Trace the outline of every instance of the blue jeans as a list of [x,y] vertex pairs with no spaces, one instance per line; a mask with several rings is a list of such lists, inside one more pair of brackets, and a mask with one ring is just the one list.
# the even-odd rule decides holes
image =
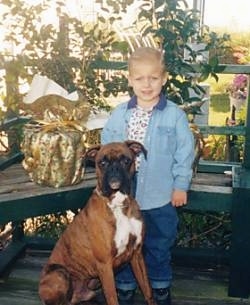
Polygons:
[[[148,275],[152,288],[165,288],[170,286],[172,278],[171,257],[171,248],[176,240],[178,219],[176,208],[170,203],[159,208],[148,210],[143,210],[142,212],[146,228],[146,231],[143,248],[143,252],[147,269]],[[129,290],[135,289],[137,286],[136,281],[131,268],[129,264],[125,264],[121,269],[119,269],[116,275],[116,287],[120,289]]]

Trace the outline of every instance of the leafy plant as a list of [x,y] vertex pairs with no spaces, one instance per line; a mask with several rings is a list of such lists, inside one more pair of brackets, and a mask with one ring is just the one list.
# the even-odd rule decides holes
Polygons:
[[8,113],[12,112],[17,113],[19,103],[22,99],[19,89],[20,82],[25,83],[30,83],[35,73],[39,73],[48,77],[56,82],[70,92],[78,90],[85,99],[93,105],[99,107],[108,107],[105,97],[112,95],[116,96],[119,92],[123,92],[127,90],[127,82],[125,77],[122,73],[116,74],[112,72],[108,73],[104,70],[100,70],[94,69],[91,65],[92,61],[109,60],[112,53],[117,52],[126,53],[128,49],[128,45],[123,42],[120,44],[115,32],[108,29],[107,21],[100,18],[96,24],[90,23],[83,23],[79,19],[69,16],[64,10],[65,1],[58,1],[56,8],[59,24],[46,24],[42,23],[41,16],[50,6],[50,0],[44,0],[42,4],[35,5],[31,5],[21,0],[3,0],[2,4],[5,8],[4,20],[9,20],[9,26],[4,40],[18,50],[18,54],[14,54],[4,53],[0,58],[0,64],[6,69],[7,73],[5,80],[9,88],[4,103],[7,109]]
[[178,247],[198,248],[218,248],[228,250],[230,249],[231,241],[231,234],[232,230],[231,225],[230,214],[221,212],[219,213],[205,212],[207,213],[197,212],[193,212],[181,210],[179,213],[180,222],[179,233],[177,243]]
[[58,239],[67,226],[72,220],[74,216],[73,212],[68,211],[66,212],[65,212],[53,214],[42,216],[32,218],[28,218],[24,223],[24,231],[26,235],[31,236],[37,236],[45,238],[56,239]]
[[208,160],[213,160],[220,161],[225,160],[225,155],[226,141],[226,137],[224,136],[219,136],[211,135],[206,139],[206,143],[205,146],[203,150],[203,159]]
[[[109,0],[103,9],[111,14],[108,20],[101,16],[98,19],[96,24],[82,23],[79,19],[71,17],[64,10],[65,1],[58,1],[56,8],[59,21],[58,29],[54,24],[42,24],[41,17],[45,10],[50,7],[50,1],[46,0],[41,4],[31,6],[21,0],[10,1],[3,0],[2,4],[7,9],[3,19],[11,20],[6,39],[11,44],[18,48],[20,53],[9,60],[5,66],[8,70],[9,83],[16,84],[8,87],[13,88],[13,92],[8,92],[5,101],[6,108],[18,112],[18,103],[22,98],[18,91],[17,83],[20,78],[30,82],[35,73],[40,73],[54,80],[70,92],[77,89],[91,104],[106,107],[105,98],[128,90],[126,77],[121,73],[107,73],[106,71],[93,69],[90,62],[104,60],[110,60],[112,53],[119,51],[125,57],[129,49],[128,43],[120,42],[115,32],[107,28],[120,19],[120,13],[125,12],[127,8],[133,1],[120,1]],[[225,35],[218,37],[215,32],[210,33],[208,28],[204,27],[201,32],[199,25],[199,12],[189,9],[185,0],[143,0],[138,18],[139,24],[137,24],[144,36],[153,35],[160,46],[164,49],[167,66],[170,76],[166,86],[166,90],[170,98],[180,104],[197,100],[204,90],[199,85],[199,81],[204,80],[210,75],[218,80],[216,72],[220,72],[219,65],[219,58],[227,47],[226,43],[229,37]],[[192,64],[203,51],[210,51],[209,62],[199,62],[200,75],[196,74]],[[198,43],[205,42],[205,50],[193,51],[189,43],[194,41]],[[185,49],[190,52],[191,62],[185,61],[184,56]],[[190,88],[199,96],[190,98]]]

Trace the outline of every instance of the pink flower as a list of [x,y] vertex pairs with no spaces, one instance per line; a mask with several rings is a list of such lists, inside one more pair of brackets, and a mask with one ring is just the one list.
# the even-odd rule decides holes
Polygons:
[[247,88],[248,80],[248,76],[244,74],[237,74],[239,75],[235,75],[233,80],[232,82],[227,89],[227,93],[228,91],[230,95],[231,96],[238,99],[246,99],[247,95]]
[[236,74],[233,80],[233,86],[235,86],[236,90],[239,89],[243,89],[247,87],[247,83],[248,79],[247,75],[243,74],[238,74],[237,76]]

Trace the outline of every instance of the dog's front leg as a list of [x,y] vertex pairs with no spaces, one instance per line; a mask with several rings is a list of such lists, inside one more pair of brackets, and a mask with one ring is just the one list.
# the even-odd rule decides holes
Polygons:
[[154,301],[151,287],[148,279],[145,262],[142,253],[139,249],[134,252],[131,262],[131,266],[138,283],[141,289],[145,299],[148,305],[156,305],[155,301]]
[[100,282],[101,281],[104,294],[107,304],[108,305],[119,305],[119,304],[116,291],[114,275],[111,261],[110,263],[106,262],[105,264],[101,264],[97,266],[99,275]]

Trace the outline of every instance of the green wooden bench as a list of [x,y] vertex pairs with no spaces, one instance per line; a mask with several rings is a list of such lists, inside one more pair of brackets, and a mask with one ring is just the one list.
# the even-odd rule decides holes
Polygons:
[[93,169],[85,174],[85,180],[77,185],[57,188],[42,186],[30,181],[28,174],[25,172],[20,163],[16,163],[0,171],[0,225],[3,225],[12,222],[14,229],[12,241],[6,249],[0,251],[0,276],[8,269],[19,254],[26,248],[27,244],[23,231],[22,224],[23,220],[33,217],[71,210],[76,210],[82,208],[88,199],[96,183],[95,176]]
[[[76,210],[82,208],[87,201],[95,185],[95,176],[93,168],[86,173],[84,181],[82,183],[72,186],[56,188],[41,186],[35,183],[31,182],[29,176],[24,170],[21,164],[23,157],[22,153],[15,149],[10,149],[9,153],[0,155],[0,225],[5,225],[11,221],[13,230],[11,243],[0,252],[0,276],[4,275],[15,260],[28,246],[29,241],[24,234],[23,227],[23,221],[28,218],[60,212],[68,210]],[[8,132],[12,128],[20,124],[27,122],[28,118],[17,117],[5,121],[0,126],[0,131]]]
[[[228,292],[230,296],[248,298],[250,293],[250,277],[250,170],[238,163],[205,162],[201,161],[198,168],[198,174],[193,180],[189,196],[189,203],[183,210],[196,211],[226,212],[231,214],[232,224],[232,240],[230,254],[208,249],[174,249],[174,257],[181,258],[184,262],[198,260],[201,256],[206,259],[220,260],[225,255],[230,268],[229,288]],[[19,255],[30,245],[30,240],[24,236],[22,224],[23,220],[33,217],[82,208],[88,199],[96,183],[95,175],[93,169],[87,170],[83,181],[79,184],[67,187],[55,188],[40,186],[30,181],[20,162],[22,155],[16,151],[9,156],[2,157],[0,161],[0,225],[12,222],[14,229],[12,241],[5,249],[0,252],[0,276],[5,274]],[[242,127],[223,130],[216,127],[203,127],[203,132],[216,133],[232,133],[241,134],[246,130]],[[223,173],[227,170],[232,171],[232,177],[228,177]],[[42,241],[35,241],[37,247],[42,247]]]
[[[67,187],[55,188],[40,186],[30,180],[27,174],[22,167],[21,163],[17,162],[0,171],[0,224],[4,224],[12,222],[15,229],[13,235],[12,241],[7,248],[0,252],[0,275],[4,275],[8,270],[16,259],[29,245],[29,240],[24,235],[22,225],[22,221],[28,218],[70,210],[76,210],[82,208],[88,199],[96,183],[95,174],[93,169],[86,169],[84,180],[80,183],[76,185]],[[223,211],[232,213],[233,236],[232,245],[232,251],[229,258],[231,267],[230,268],[229,295],[239,297],[248,297],[248,293],[244,289],[244,283],[242,280],[243,273],[247,275],[247,270],[246,265],[242,271],[242,264],[250,264],[248,260],[242,262],[242,251],[246,256],[250,249],[247,244],[238,241],[237,236],[245,237],[250,231],[246,232],[245,225],[249,225],[248,219],[245,208],[244,202],[240,203],[238,199],[234,201],[239,191],[238,187],[241,173],[241,166],[238,164],[220,163],[211,165],[206,162],[201,162],[198,173],[192,184],[191,190],[189,196],[189,203],[185,209],[195,211]],[[187,251],[183,253],[180,249],[174,249],[174,255],[179,256],[186,256],[190,254]],[[232,170],[233,173],[232,178],[224,175],[224,170]],[[202,255],[210,256],[208,249]],[[196,250],[194,248],[191,255],[195,255]],[[238,271],[239,269],[241,278],[238,278]],[[237,246],[237,251],[233,251]],[[202,253],[198,251],[199,255]]]
[[[189,199],[190,203],[187,205],[186,209],[194,210],[224,212],[229,212],[231,216],[232,233],[231,244],[228,260],[230,270],[228,294],[233,297],[249,298],[250,292],[250,210],[250,171],[239,165],[235,164],[231,166],[232,174],[232,186],[214,186],[213,183],[205,187],[199,185],[191,188]],[[211,174],[212,167],[215,171],[213,178],[221,171],[228,170],[223,164],[221,168],[214,168],[214,164],[207,169]]]

